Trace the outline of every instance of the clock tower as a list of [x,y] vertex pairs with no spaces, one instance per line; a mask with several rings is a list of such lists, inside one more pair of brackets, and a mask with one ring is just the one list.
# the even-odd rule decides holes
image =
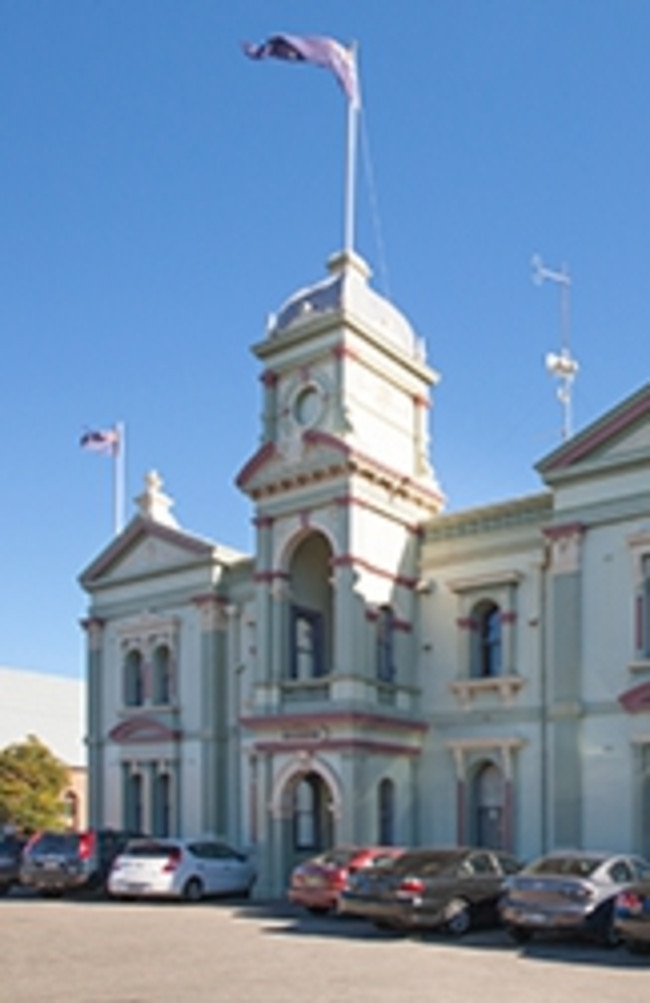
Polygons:
[[[251,758],[258,766],[259,811],[276,835],[262,841],[278,858],[265,862],[276,874],[291,866],[300,850],[341,841],[390,841],[392,833],[377,831],[379,785],[385,780],[384,791],[413,780],[426,727],[417,716],[420,681],[416,638],[419,609],[419,539],[422,525],[442,511],[443,498],[429,458],[429,408],[437,374],[427,365],[424,346],[403,314],[369,286],[370,271],[362,259],[348,250],[329,259],[327,278],[292,295],[269,321],[265,339],[252,349],[262,364],[263,408],[261,445],[239,474],[238,484],[255,505],[256,671],[252,713],[243,721]],[[311,804],[309,833],[296,832],[302,804]],[[408,843],[414,819],[405,820],[398,838]],[[360,797],[368,799],[368,813],[350,810]]]

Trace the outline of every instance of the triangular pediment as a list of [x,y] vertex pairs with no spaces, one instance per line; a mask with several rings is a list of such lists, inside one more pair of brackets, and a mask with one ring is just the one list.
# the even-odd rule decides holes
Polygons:
[[217,545],[137,515],[125,529],[91,564],[79,577],[83,587],[89,589],[101,582],[119,581],[138,576],[151,575],[185,567],[200,565],[215,559],[217,554]]
[[294,441],[264,444],[244,467],[237,478],[238,487],[252,498],[259,499],[262,495],[302,488],[314,484],[322,485],[323,481],[337,478],[359,476],[395,493],[408,495],[429,514],[439,512],[442,506],[442,495],[435,484],[405,477],[403,472],[384,464],[376,457],[360,452],[343,439],[327,432],[316,429],[309,429],[300,433]]
[[650,464],[650,384],[646,384],[637,392],[572,438],[537,464],[537,470],[548,483],[571,476],[615,469],[646,464]]
[[244,492],[254,497],[261,491],[277,488],[285,489],[304,485],[315,479],[321,480],[324,475],[331,476],[346,470],[351,451],[345,442],[331,435],[323,433],[298,431],[295,437],[275,443],[270,442],[263,445],[244,466],[237,477],[237,485]]

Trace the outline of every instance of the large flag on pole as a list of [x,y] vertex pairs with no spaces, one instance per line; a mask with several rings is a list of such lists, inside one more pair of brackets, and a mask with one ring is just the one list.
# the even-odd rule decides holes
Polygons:
[[243,48],[246,55],[253,59],[261,59],[272,57],[294,62],[305,62],[325,68],[333,72],[348,98],[353,108],[358,109],[360,105],[360,95],[355,53],[353,49],[349,49],[334,39],[323,36],[300,36],[283,34],[273,36],[259,45],[244,43]]
[[100,453],[111,456],[115,456],[119,450],[120,442],[120,437],[118,429],[107,429],[105,430],[90,430],[83,433],[80,439],[80,446],[86,450]]
[[114,428],[86,430],[81,436],[79,443],[82,449],[108,456],[113,459],[114,515],[114,526],[116,535],[121,532],[124,521],[125,460],[125,432],[123,423],[118,423]]

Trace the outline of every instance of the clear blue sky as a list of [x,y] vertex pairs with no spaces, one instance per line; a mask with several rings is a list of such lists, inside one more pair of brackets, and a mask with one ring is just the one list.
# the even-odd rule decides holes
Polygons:
[[534,464],[560,442],[561,412],[543,356],[560,347],[559,290],[531,283],[530,258],[537,250],[552,269],[567,265],[572,277],[571,350],[582,365],[574,393],[574,428],[579,429],[648,381],[650,354],[650,4],[645,0],[389,0],[371,3],[321,0],[0,0],[0,327],[2,338],[0,541],[0,664],[77,675],[84,672],[84,644],[78,621],[86,607],[76,576],[112,539],[111,460],[78,449],[82,429],[126,422],[128,516],[147,469],[159,469],[183,527],[245,551],[252,549],[251,510],[233,480],[260,440],[260,369],[249,348],[263,337],[265,318],[298,288],[323,277],[326,258],[341,246],[345,101],[330,74],[317,68],[246,60],[238,45],[281,31],[357,40],[364,101],[363,126],[374,183],[359,159],[356,248],[372,266],[377,287],[391,296],[426,341],[429,361],[442,375],[432,418],[434,464],[452,510],[539,490]]

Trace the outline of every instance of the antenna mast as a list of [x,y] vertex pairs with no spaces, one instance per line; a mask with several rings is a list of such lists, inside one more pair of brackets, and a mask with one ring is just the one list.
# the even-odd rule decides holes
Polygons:
[[571,355],[569,345],[569,297],[571,280],[565,264],[560,271],[547,268],[539,255],[535,254],[532,259],[533,279],[536,285],[542,285],[545,280],[553,282],[560,288],[560,310],[561,348],[559,354],[547,353],[545,360],[546,368],[559,382],[557,397],[563,408],[562,437],[566,441],[572,434],[571,412],[572,396],[572,385],[579,369],[578,363]]

